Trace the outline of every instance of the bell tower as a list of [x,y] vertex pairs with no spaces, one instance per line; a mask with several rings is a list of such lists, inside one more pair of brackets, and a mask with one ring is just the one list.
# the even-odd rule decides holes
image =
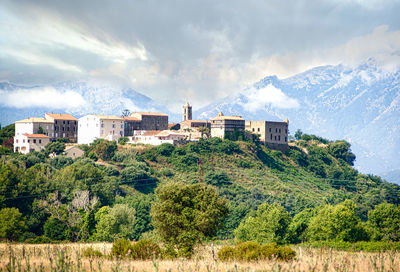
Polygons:
[[183,107],[183,121],[190,120],[192,120],[192,107],[189,103],[188,101]]

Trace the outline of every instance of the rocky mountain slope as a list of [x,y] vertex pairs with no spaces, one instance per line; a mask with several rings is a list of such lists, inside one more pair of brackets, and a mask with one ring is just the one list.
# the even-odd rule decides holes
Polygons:
[[331,139],[345,139],[351,142],[353,151],[357,156],[356,167],[364,172],[377,174],[400,169],[400,71],[386,72],[380,69],[373,60],[369,61],[353,69],[341,65],[317,67],[300,74],[282,80],[275,77],[266,77],[240,93],[217,102],[199,110],[195,114],[200,118],[211,118],[221,111],[225,114],[239,114],[249,120],[282,120],[289,117],[290,123],[290,131],[293,135],[295,130],[299,129]]

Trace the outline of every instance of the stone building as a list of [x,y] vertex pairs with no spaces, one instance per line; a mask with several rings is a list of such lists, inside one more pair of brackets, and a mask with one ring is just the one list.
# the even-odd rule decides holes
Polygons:
[[15,122],[15,137],[17,137],[26,134],[43,134],[47,136],[51,139],[55,139],[54,128],[54,122],[51,120],[46,119],[41,117],[32,117],[30,118],[18,121]]
[[[166,114],[161,113],[145,112],[135,112],[130,115],[130,117],[138,118],[136,119],[140,120],[140,130],[167,130],[168,128],[168,115]],[[128,136],[132,136],[133,134],[131,135],[126,135]]]
[[199,130],[201,128],[208,128],[209,132],[210,132],[211,127],[211,123],[210,121],[202,120],[192,120],[192,106],[191,106],[188,101],[183,107],[183,120],[180,124],[180,128],[183,129],[195,129]]
[[38,152],[44,149],[46,145],[50,142],[50,140],[49,136],[42,134],[29,134],[25,133],[27,134],[20,134],[15,136],[14,139],[14,152],[19,152],[25,154],[26,154],[32,151],[38,151]]
[[105,139],[111,141],[118,141],[120,137],[124,137],[124,119],[121,117],[109,115],[88,115],[79,119],[78,138],[78,144],[90,144],[97,139]]
[[133,117],[123,117],[124,121],[124,135],[125,137],[134,135],[134,131],[141,130],[141,121],[139,118]]
[[69,114],[51,113],[45,113],[45,118],[54,122],[54,138],[68,138],[70,142],[77,142],[78,119]]
[[65,148],[64,153],[65,156],[74,159],[78,158],[83,156],[85,152],[82,150],[77,146],[69,146]]
[[276,149],[286,149],[288,146],[288,130],[289,122],[290,121],[286,120],[282,122],[266,121],[246,121],[245,126],[247,131],[259,135],[259,140],[266,145],[271,148]]
[[245,129],[245,120],[240,116],[226,116],[221,112],[219,112],[217,116],[211,119],[211,137],[217,137],[223,139],[224,139],[227,133],[233,133],[235,132],[240,133],[244,133]]

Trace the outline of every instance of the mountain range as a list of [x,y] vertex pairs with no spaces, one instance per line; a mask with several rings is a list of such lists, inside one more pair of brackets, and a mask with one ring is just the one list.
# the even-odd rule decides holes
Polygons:
[[[371,59],[361,65],[352,68],[341,65],[317,67],[291,77],[283,79],[273,76],[268,76],[245,89],[193,112],[196,119],[210,119],[220,111],[227,115],[241,115],[247,120],[283,120],[288,118],[290,123],[290,132],[292,136],[298,128],[307,133],[322,136],[331,140],[344,139],[350,142],[357,157],[356,168],[362,172],[382,175],[390,181],[399,183],[400,159],[400,70],[388,71],[382,69]],[[148,97],[132,89],[126,88],[118,88],[81,81],[77,82],[66,82],[48,86],[58,94],[73,92],[83,102],[63,110],[78,117],[91,113],[120,115],[122,110],[126,108],[135,111],[158,111],[168,113],[171,121],[179,121],[180,113],[170,112],[166,107],[159,105]],[[32,116],[41,116],[47,111],[61,112],[60,108],[54,109],[51,102],[44,106],[16,108],[14,104],[0,103],[0,123],[6,124]],[[0,86],[0,96],[17,91],[27,92],[44,86],[24,86],[3,82]]]

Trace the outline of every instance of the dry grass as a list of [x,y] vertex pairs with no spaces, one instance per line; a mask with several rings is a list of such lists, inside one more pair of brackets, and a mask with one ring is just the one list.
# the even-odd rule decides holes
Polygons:
[[[98,250],[104,254],[108,254],[111,248],[111,244],[107,243],[82,244],[76,243],[74,244],[50,245],[6,244],[0,244],[0,271],[126,271],[164,271],[168,272],[177,271],[181,272],[188,271],[202,271],[206,272],[215,271],[327,271],[400,271],[400,253],[396,252],[372,253],[357,253],[343,252],[326,249],[316,249],[296,248],[297,258],[291,262],[266,261],[246,263],[237,262],[225,263],[214,260],[212,246],[198,248],[197,252],[191,260],[180,259],[176,260],[135,261],[110,259],[106,257],[98,258],[88,258],[82,257],[83,250],[89,247]],[[214,251],[215,255],[220,246],[216,246]]]

